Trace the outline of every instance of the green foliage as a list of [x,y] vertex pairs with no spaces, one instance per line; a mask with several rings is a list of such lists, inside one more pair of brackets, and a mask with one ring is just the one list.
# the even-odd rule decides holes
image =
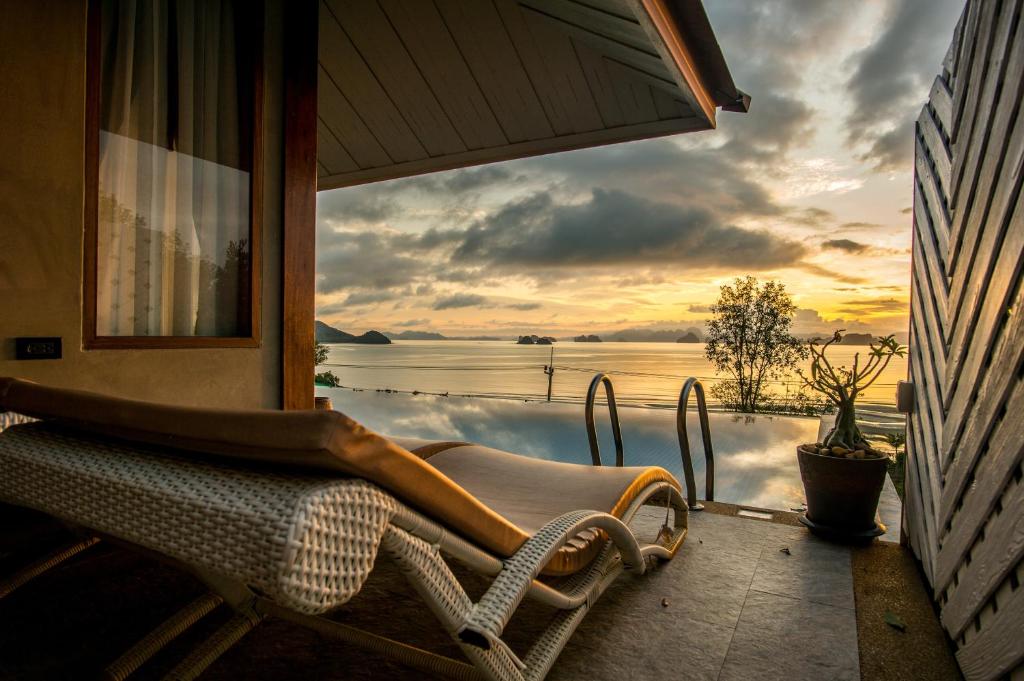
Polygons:
[[314,383],[317,385],[328,387],[340,387],[340,381],[338,377],[330,371],[315,374]]
[[900,453],[900,448],[906,444],[906,437],[904,432],[889,432],[885,434],[885,441],[894,449],[894,454],[898,457]]
[[314,364],[317,366],[324,364],[327,360],[329,355],[329,351],[326,345],[317,341],[314,346]]
[[790,330],[796,309],[783,284],[770,280],[760,287],[755,277],[736,278],[732,285],[722,285],[718,301],[710,308],[714,318],[709,320],[705,352],[707,359],[712,362],[718,372],[726,375],[731,387],[720,389],[733,391],[732,403],[737,410],[750,413],[761,411],[763,404],[772,397],[768,389],[770,381],[781,377],[807,354],[800,341],[791,335]]
[[[795,392],[782,393],[764,391],[754,408],[757,413],[786,414],[805,416],[816,416],[835,412],[832,404],[817,397],[805,388]],[[723,380],[712,385],[709,390],[710,396],[721,404],[725,410],[743,411],[737,380]]]
[[893,335],[878,338],[869,348],[867,361],[862,365],[859,352],[855,354],[852,367],[834,366],[827,357],[828,348],[842,340],[842,330],[837,330],[826,343],[819,345],[819,339],[812,340],[807,344],[812,360],[809,378],[799,369],[798,374],[808,387],[822,394],[836,406],[838,413],[835,425],[823,441],[826,447],[840,446],[853,450],[870,447],[856,424],[855,404],[856,398],[878,379],[894,356],[902,357],[906,355],[907,348],[898,344]]

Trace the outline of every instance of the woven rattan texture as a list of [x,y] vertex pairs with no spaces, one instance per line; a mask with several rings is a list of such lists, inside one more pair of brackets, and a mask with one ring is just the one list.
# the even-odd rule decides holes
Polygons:
[[288,608],[315,615],[345,603],[358,592],[371,569],[385,528],[398,507],[393,499],[362,479],[336,479],[244,469],[151,450],[82,439],[58,432],[40,422],[7,428],[0,436],[0,500],[29,507],[158,552],[192,566],[228,577],[254,588]]

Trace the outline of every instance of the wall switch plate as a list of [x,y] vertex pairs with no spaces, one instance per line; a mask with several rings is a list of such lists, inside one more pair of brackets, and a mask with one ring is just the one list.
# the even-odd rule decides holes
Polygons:
[[16,359],[21,360],[50,359],[62,359],[62,339],[58,337],[19,337],[15,339]]

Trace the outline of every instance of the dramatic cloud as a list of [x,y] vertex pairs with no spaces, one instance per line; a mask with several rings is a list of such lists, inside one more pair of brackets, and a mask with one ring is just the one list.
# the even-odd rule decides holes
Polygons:
[[395,248],[395,238],[391,234],[369,230],[365,231],[335,231],[323,226],[318,232],[317,255],[317,288],[320,293],[330,293],[349,288],[363,288],[386,289],[413,283],[423,264]]
[[894,0],[883,22],[884,30],[873,43],[857,54],[853,61],[855,67],[847,85],[853,106],[846,119],[848,142],[861,150],[861,156],[881,171],[907,167],[913,152],[913,123],[926,99],[932,82],[939,71],[964,0]]
[[870,246],[848,239],[834,239],[822,242],[822,246],[827,249],[838,250],[850,253],[862,253],[868,250]]
[[465,262],[485,262],[500,266],[551,267],[573,267],[618,264],[656,265],[661,264],[706,268],[736,266],[758,270],[782,267],[796,263],[805,252],[801,244],[761,231],[754,231],[717,223],[712,216],[701,210],[687,210],[671,204],[649,201],[619,190],[594,189],[588,201],[570,205],[556,204],[550,194],[542,193],[508,204],[487,219],[470,227],[461,236],[461,242],[454,252],[454,259]]
[[488,300],[486,297],[480,295],[465,293],[459,293],[448,296],[439,298],[433,303],[432,310],[443,310],[472,307],[489,307]]
[[394,292],[390,290],[371,290],[369,291],[360,291],[349,294],[344,300],[344,304],[348,306],[353,306],[366,305],[390,301],[397,299],[398,295]]

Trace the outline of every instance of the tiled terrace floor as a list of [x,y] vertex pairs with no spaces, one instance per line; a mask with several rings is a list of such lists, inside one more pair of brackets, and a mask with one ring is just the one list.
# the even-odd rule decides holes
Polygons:
[[850,549],[825,543],[810,536],[804,528],[704,512],[691,515],[689,538],[677,558],[649,576],[625,580],[603,596],[550,676],[553,681],[580,679],[607,681],[631,678],[639,664],[647,668],[651,678],[746,680],[763,679],[860,679]]
[[[803,527],[733,516],[736,508],[715,504],[715,511],[691,514],[690,535],[676,559],[644,577],[624,577],[603,596],[586,619],[548,677],[552,681],[620,681],[624,679],[835,680],[866,678],[957,678],[926,606],[923,620],[900,610],[907,601],[894,596],[892,608],[911,624],[905,635],[876,622],[861,625],[861,651],[867,636],[872,646],[911,646],[937,664],[936,671],[861,666],[854,564],[856,549],[826,543],[809,535]],[[0,678],[91,678],[121,651],[201,591],[201,586],[189,576],[120,549],[96,547],[0,601]],[[203,679],[422,679],[423,675],[359,651],[350,650],[289,623],[269,620],[208,669]],[[351,608],[345,610],[344,621],[450,654],[457,654],[450,642],[433,631],[433,623],[398,574],[383,566]],[[226,613],[215,613],[138,672],[137,679],[159,678],[194,642],[209,634]],[[551,612],[534,605],[512,620],[510,641],[516,650]],[[0,569],[18,563],[8,546],[0,545]],[[0,506],[0,539],[11,536],[7,529]],[[651,517],[639,525],[657,527],[663,517]]]

